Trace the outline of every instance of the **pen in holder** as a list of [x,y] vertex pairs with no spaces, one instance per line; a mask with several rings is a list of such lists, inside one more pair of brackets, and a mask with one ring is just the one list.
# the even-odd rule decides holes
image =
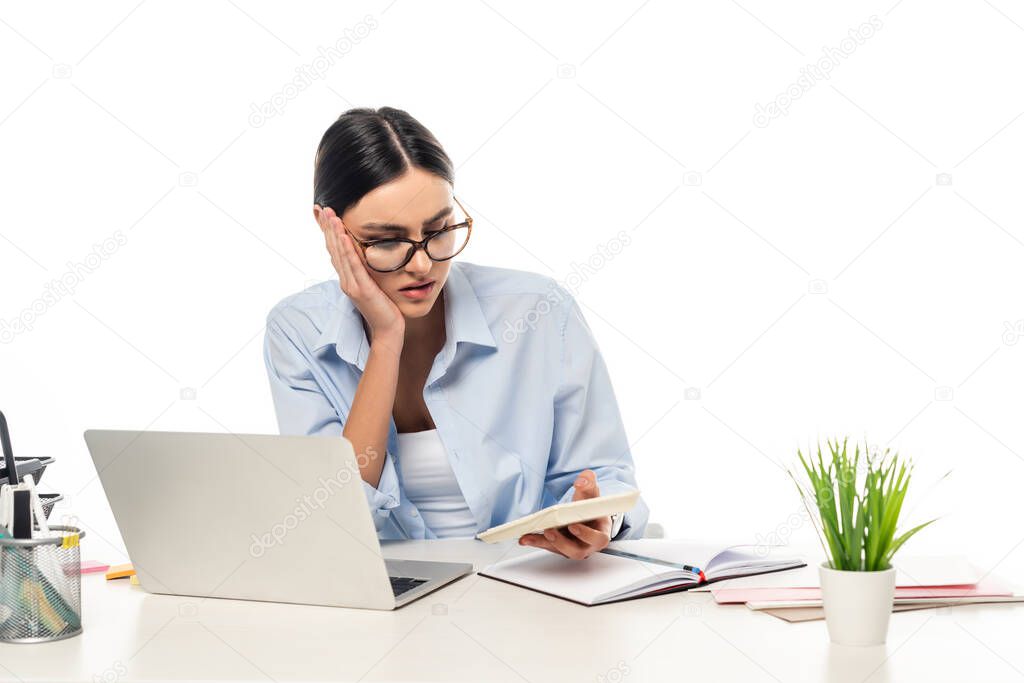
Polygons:
[[31,643],[59,640],[81,633],[81,570],[79,541],[86,534],[78,528],[69,526],[48,526],[47,518],[58,496],[48,496],[48,507],[35,488],[35,475],[41,474],[40,461],[33,461],[31,471],[21,472],[13,455],[7,422],[0,411],[0,444],[8,482],[0,485],[0,642]]
[[0,642],[33,643],[64,639],[81,633],[81,571],[79,541],[86,533],[74,526],[50,526],[48,534],[27,538],[0,537]]

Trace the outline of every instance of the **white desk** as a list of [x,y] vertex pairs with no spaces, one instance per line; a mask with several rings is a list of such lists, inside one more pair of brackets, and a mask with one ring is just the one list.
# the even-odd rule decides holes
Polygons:
[[[1020,681],[1024,676],[1024,605],[967,606],[893,614],[888,645],[871,649],[830,646],[823,621],[792,625],[741,606],[717,606],[709,593],[680,593],[589,608],[475,575],[468,576],[397,611],[386,612],[153,595],[123,580],[109,582],[96,574],[83,577],[84,634],[64,641],[40,645],[0,645],[0,680],[47,681],[223,680],[508,681],[579,681],[606,683],[653,681]],[[476,568],[526,549],[508,543],[492,547],[476,540],[386,542],[386,556],[474,562]]]

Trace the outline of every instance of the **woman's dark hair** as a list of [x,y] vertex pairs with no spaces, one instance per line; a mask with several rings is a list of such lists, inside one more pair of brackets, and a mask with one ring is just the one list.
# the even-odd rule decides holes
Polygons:
[[314,172],[314,202],[322,207],[330,207],[340,216],[370,191],[404,174],[411,167],[417,167],[441,177],[454,186],[454,171],[451,161],[433,134],[407,112],[389,107],[351,109],[343,113],[325,132],[317,148]]

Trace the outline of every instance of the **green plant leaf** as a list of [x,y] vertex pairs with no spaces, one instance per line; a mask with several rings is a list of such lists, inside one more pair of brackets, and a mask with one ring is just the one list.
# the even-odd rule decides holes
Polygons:
[[887,551],[886,561],[886,565],[890,564],[892,558],[902,545],[914,535],[937,520],[938,519],[932,519],[909,530],[896,539]]
[[894,555],[910,537],[936,520],[919,525],[896,537],[898,524],[911,479],[912,463],[887,449],[879,458],[871,454],[870,445],[855,443],[852,457],[849,451],[847,438],[826,439],[827,458],[819,441],[816,450],[816,457],[806,456],[798,448],[797,455],[808,486],[801,485],[792,469],[788,471],[812,520],[820,543],[833,568],[844,570],[876,571],[888,568]]

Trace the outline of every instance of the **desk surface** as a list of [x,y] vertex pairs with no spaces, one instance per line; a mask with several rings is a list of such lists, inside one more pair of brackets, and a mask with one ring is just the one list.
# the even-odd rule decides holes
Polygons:
[[[1018,681],[1024,678],[1024,649],[1020,648],[1024,605],[964,606],[893,614],[886,647],[842,648],[829,643],[823,622],[790,624],[740,606],[717,606],[709,593],[680,593],[589,608],[472,574],[396,611],[387,612],[154,595],[124,580],[109,582],[96,574],[83,576],[84,634],[64,641],[40,645],[0,645],[0,680],[47,681],[221,680],[508,681],[582,681],[604,683],[681,680],[804,681]],[[477,570],[500,558],[528,550],[510,543],[487,545],[475,540],[385,542],[384,553],[389,557],[473,562]]]

